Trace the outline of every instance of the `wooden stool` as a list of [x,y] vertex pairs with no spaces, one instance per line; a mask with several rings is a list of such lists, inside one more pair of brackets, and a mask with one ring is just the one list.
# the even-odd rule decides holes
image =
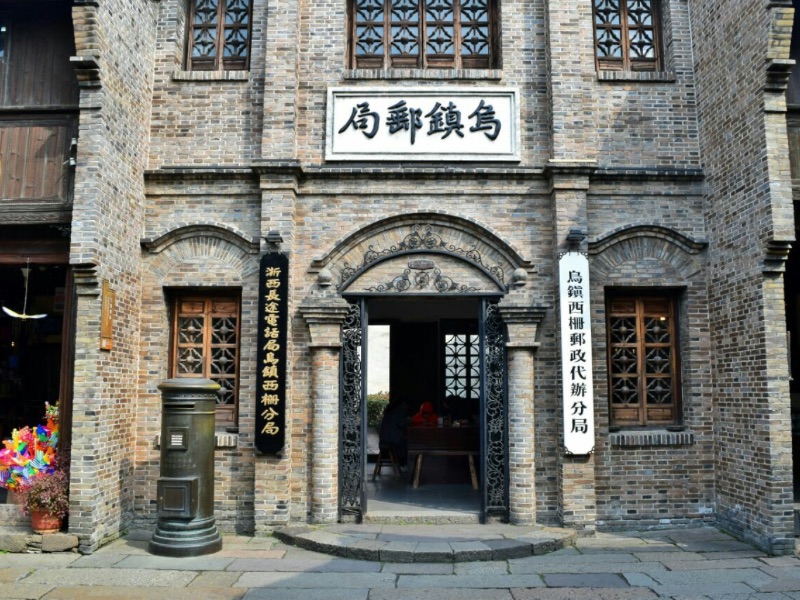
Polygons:
[[386,460],[390,461],[394,469],[396,476],[400,478],[400,467],[396,455],[392,449],[379,449],[379,451],[375,467],[371,480],[375,481],[376,477],[380,472],[384,462]]

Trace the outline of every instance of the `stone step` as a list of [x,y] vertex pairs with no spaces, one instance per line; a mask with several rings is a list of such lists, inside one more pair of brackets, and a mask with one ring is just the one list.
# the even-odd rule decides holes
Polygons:
[[309,550],[347,558],[376,561],[408,563],[419,562],[458,562],[504,560],[548,553],[574,544],[577,537],[576,530],[536,526],[532,527],[492,524],[486,525],[464,524],[337,524],[325,526],[302,526],[279,528],[274,533],[275,537],[286,543]]
[[35,534],[28,528],[0,527],[0,552],[19,553],[41,553],[74,551],[78,547],[79,541],[76,535],[65,533]]

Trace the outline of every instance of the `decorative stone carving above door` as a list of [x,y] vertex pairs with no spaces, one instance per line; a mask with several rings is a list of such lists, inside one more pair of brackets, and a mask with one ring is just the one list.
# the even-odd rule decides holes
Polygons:
[[312,270],[320,273],[320,286],[333,286],[338,293],[365,294],[503,294],[524,286],[534,266],[497,235],[471,221],[438,213],[411,213],[381,220],[359,230],[339,241],[332,252],[312,264]]

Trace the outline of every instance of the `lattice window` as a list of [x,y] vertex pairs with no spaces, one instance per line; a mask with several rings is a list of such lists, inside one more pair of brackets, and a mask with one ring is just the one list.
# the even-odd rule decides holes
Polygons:
[[607,318],[609,389],[611,416],[611,424],[615,426],[673,425],[679,422],[680,397],[678,348],[675,331],[675,303],[672,298],[651,296],[633,297],[611,296],[608,301]]
[[498,67],[496,0],[351,0],[351,57],[354,68],[494,68]]
[[211,379],[220,385],[216,408],[216,420],[218,425],[235,425],[237,413],[239,356],[239,299],[234,297],[213,296],[207,297],[182,296],[175,299],[173,312],[171,377],[191,377]]
[[480,371],[479,336],[472,334],[445,334],[445,397],[453,396],[466,399],[478,399],[480,395]]
[[249,66],[252,4],[250,0],[191,0],[188,19],[187,60],[187,70],[246,70]]
[[598,70],[655,71],[660,68],[658,0],[593,0],[596,66]]

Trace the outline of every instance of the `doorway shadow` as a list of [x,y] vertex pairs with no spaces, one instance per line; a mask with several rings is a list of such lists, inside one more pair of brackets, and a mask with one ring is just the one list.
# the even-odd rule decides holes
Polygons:
[[368,520],[393,520],[416,519],[471,523],[480,521],[481,501],[481,492],[472,488],[464,457],[428,457],[425,467],[424,475],[418,488],[413,488],[411,482],[411,470],[407,469],[398,477],[388,465],[375,480],[366,482]]

